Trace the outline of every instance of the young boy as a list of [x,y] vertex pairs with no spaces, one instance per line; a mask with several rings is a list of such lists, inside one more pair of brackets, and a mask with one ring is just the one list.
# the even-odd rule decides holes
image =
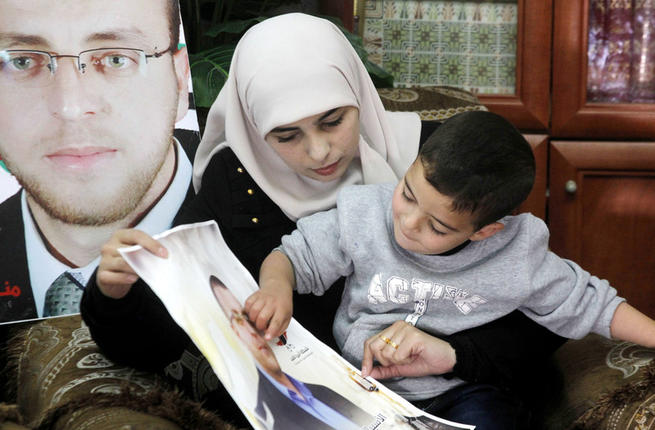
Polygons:
[[548,230],[543,221],[529,214],[507,216],[527,197],[533,185],[535,170],[531,147],[514,127],[497,115],[487,112],[466,112],[446,120],[425,143],[418,156],[396,188],[391,185],[348,186],[340,194],[335,209],[299,220],[297,230],[282,239],[282,245],[268,256],[261,267],[260,290],[246,301],[246,312],[269,339],[282,333],[291,318],[291,290],[320,295],[339,277],[346,276],[346,288],[332,328],[344,357],[355,365],[362,364],[362,374],[382,378],[395,377],[384,384],[412,402],[433,398],[463,381],[434,376],[449,371],[439,367],[446,359],[435,355],[430,334],[450,334],[492,321],[516,309],[560,335],[579,339],[590,332],[655,347],[655,322],[628,305],[606,281],[590,275],[576,264],[548,251]]

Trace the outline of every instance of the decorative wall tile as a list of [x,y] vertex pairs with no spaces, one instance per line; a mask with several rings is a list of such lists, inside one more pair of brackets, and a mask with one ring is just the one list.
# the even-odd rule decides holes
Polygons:
[[448,85],[486,94],[515,94],[517,23],[517,4],[482,1],[418,1],[396,0],[366,0],[364,4],[364,43],[370,59],[393,74],[396,87],[440,85]]

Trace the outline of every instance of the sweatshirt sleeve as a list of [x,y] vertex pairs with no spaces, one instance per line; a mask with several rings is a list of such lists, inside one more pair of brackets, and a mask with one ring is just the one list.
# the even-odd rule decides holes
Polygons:
[[541,223],[535,223],[530,234],[537,239],[530,242],[537,245],[527,250],[529,265],[532,293],[522,310],[527,316],[558,334],[570,338],[579,339],[591,332],[610,338],[610,324],[616,309],[624,299],[617,296],[617,291],[606,280],[593,276],[574,262],[559,257],[547,249],[548,235],[547,228]]
[[278,249],[284,253],[290,260],[294,268],[296,283],[296,290],[302,294],[312,293],[316,295],[321,295],[342,276],[346,276],[352,273],[353,267],[352,260],[343,249],[337,209],[328,210],[300,219],[297,223],[297,229],[289,235],[283,236],[281,245]]

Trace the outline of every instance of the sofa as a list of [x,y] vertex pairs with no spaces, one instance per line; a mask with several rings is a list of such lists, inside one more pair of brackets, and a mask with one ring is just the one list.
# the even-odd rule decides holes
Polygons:
[[[173,386],[161,376],[120,366],[106,359],[92,340],[79,314],[43,320],[23,326],[13,334],[8,344],[8,365],[5,369],[5,402],[0,405],[0,430],[37,429],[95,430],[122,429],[128,430],[147,429],[175,430],[190,429],[215,429],[236,430],[231,416],[220,416],[204,408],[201,402]],[[609,340],[596,335],[590,335],[582,339],[568,341],[556,353],[535,379],[534,393],[540,399],[535,416],[535,429],[553,430],[572,429],[629,429],[633,430],[655,429],[655,352],[629,343]]]
[[[149,429],[173,430],[188,429],[236,429],[232,415],[220,415],[203,406],[200,380],[211,381],[211,369],[202,365],[196,356],[190,355],[185,364],[192,375],[184,392],[167,378],[118,365],[105,357],[91,338],[88,330],[78,314],[68,316],[2,326],[0,330],[6,344],[0,355],[1,376],[4,389],[0,405],[0,430],[39,429],[93,430],[116,429],[132,430]],[[568,341],[545,364],[534,365],[533,386],[529,394],[535,407],[534,428],[546,430],[581,429],[651,429],[655,429],[655,351],[624,342],[612,341],[596,335],[590,335],[582,339]],[[423,120],[442,120],[458,112],[485,109],[472,94],[454,88],[434,87],[415,89],[381,89],[380,94],[386,109],[417,111]]]

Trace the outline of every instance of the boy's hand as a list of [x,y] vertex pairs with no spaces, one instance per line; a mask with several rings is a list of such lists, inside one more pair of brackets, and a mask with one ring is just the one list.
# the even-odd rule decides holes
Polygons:
[[292,300],[291,288],[277,288],[262,286],[259,290],[250,296],[246,301],[244,305],[244,309],[249,319],[259,331],[265,331],[264,338],[269,340],[279,336],[284,333],[288,326],[291,318],[293,305]]
[[168,254],[166,249],[157,241],[147,234],[139,230],[133,229],[123,229],[115,232],[110,239],[101,249],[101,259],[98,267],[97,278],[97,283],[102,293],[106,296],[117,299],[124,297],[129,291],[132,285],[138,280],[138,276],[118,252],[118,248],[134,245],[139,245],[155,255],[166,258]]
[[[371,376],[376,379],[386,379],[399,376],[412,377],[443,374],[452,371],[456,361],[455,350],[446,342],[430,335],[403,321],[397,321],[386,329],[371,337],[365,342],[361,373],[363,377]],[[378,362],[379,366],[373,366],[374,359]]]

